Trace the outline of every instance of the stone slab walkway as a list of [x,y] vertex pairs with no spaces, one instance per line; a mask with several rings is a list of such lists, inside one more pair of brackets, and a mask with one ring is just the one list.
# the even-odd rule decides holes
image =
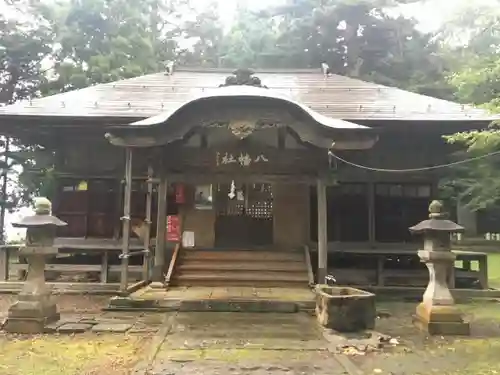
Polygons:
[[63,316],[61,320],[55,324],[55,331],[62,333],[71,333],[72,327],[80,325],[85,327],[85,331],[91,331],[97,333],[134,333],[138,334],[155,332],[159,330],[164,322],[165,318],[165,314],[159,313],[136,313],[130,314],[124,313],[105,312],[92,316],[79,315],[73,316]]
[[[122,334],[127,333],[136,334],[153,333],[158,331],[164,323],[165,317],[165,313],[133,313],[129,314],[122,312],[117,313],[113,312],[104,312],[100,313],[66,314],[62,314],[59,321],[49,324],[45,328],[45,333],[74,334],[89,332],[98,333],[111,333]],[[0,320],[0,329],[2,321],[5,317]]]
[[264,288],[242,287],[171,287],[166,289],[161,286],[157,287],[148,286],[141,289],[127,297],[115,297],[111,299],[107,309],[115,311],[131,311],[138,310],[161,311],[165,312],[172,311],[207,311],[230,312],[276,312],[280,313],[313,310],[315,305],[315,294],[308,288]]
[[337,375],[349,373],[336,356],[328,351],[328,343],[313,317],[304,313],[289,314],[211,313],[179,312],[170,316],[168,329],[160,333],[164,336],[158,338],[153,356],[136,368],[135,375],[234,374],[288,374]]
[[289,301],[293,302],[298,301],[315,301],[315,294],[308,288],[264,288],[242,287],[173,287],[166,289],[155,289],[150,287],[146,287],[133,294],[132,298],[151,300],[186,300],[209,299],[260,299],[284,301]]

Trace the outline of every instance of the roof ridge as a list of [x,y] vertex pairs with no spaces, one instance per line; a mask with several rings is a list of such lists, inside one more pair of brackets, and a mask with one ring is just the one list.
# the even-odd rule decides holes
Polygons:
[[[262,73],[265,74],[271,74],[273,73],[278,74],[282,73],[297,74],[301,74],[306,73],[313,74],[315,73],[322,74],[320,69],[308,68],[249,68],[256,74]],[[215,68],[199,67],[179,66],[174,69],[174,76],[176,72],[182,72],[205,73],[219,73],[230,74],[239,69],[235,68]]]

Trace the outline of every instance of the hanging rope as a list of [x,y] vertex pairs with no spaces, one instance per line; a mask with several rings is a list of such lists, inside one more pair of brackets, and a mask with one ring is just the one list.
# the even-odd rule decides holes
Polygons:
[[354,167],[371,171],[379,172],[394,173],[406,173],[426,171],[452,167],[459,165],[464,164],[475,161],[488,158],[500,154],[500,151],[492,152],[484,155],[471,158],[455,162],[433,166],[428,167],[405,169],[390,169],[376,168],[362,165],[351,162],[346,160],[335,154],[331,151],[328,152],[328,155],[346,164]]

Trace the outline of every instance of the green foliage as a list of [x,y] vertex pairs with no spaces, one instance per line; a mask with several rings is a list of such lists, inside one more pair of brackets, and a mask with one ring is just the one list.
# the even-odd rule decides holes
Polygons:
[[224,37],[221,48],[221,65],[231,67],[279,67],[283,65],[285,60],[283,51],[277,46],[278,34],[276,29],[277,23],[274,19],[261,17],[257,14],[245,9],[241,9],[238,13],[231,30]]
[[[54,180],[53,175],[54,153],[37,145],[28,145],[17,140],[9,139],[10,143],[8,149],[6,146],[6,138],[0,138],[0,174],[7,173],[7,182],[9,186],[6,197],[0,197],[0,205],[4,210],[12,211],[22,205],[30,203],[33,196],[38,195],[52,197],[54,191],[53,187]],[[31,173],[34,169],[38,172],[35,174]]]
[[56,79],[51,81],[44,89],[44,93],[48,94],[78,89],[95,84],[111,82],[124,78],[130,78],[163,70],[165,61],[174,59],[177,45],[172,39],[178,31],[177,27],[169,27],[169,18],[180,16],[182,1],[148,0],[144,1],[128,0],[73,0],[61,4],[47,12],[56,31],[59,48],[54,57]]
[[450,82],[456,89],[456,97],[462,102],[471,103],[476,105],[480,105],[489,110],[498,112],[500,109],[499,103],[500,97],[500,55],[494,54],[488,56],[471,58],[467,64],[460,70],[450,76]]
[[[45,60],[52,55],[53,34],[50,25],[43,16],[42,8],[34,3],[21,0],[11,2],[11,10],[23,20],[8,18],[5,13],[0,14],[0,106],[11,104],[19,100],[31,99],[40,95],[40,87],[46,82],[45,71],[43,67]],[[5,211],[12,211],[20,205],[29,201],[35,189],[34,182],[30,180],[30,185],[24,184],[21,177],[26,176],[23,172],[24,167],[38,165],[38,159],[36,155],[36,147],[30,147],[23,144],[18,140],[0,137],[0,183],[1,187],[0,202],[0,224],[4,226]],[[4,242],[4,229],[2,226],[0,238],[2,243]],[[40,182],[46,179],[42,174],[39,178]]]
[[199,12],[183,22],[181,34],[185,41],[190,41],[192,45],[190,48],[184,48],[180,51],[176,62],[181,65],[192,65],[204,67],[214,67],[218,66],[221,59],[220,49],[223,38],[223,29],[218,14],[218,7],[216,2],[211,2]]
[[[448,59],[453,60],[454,72],[447,77],[455,91],[455,96],[460,102],[479,106],[494,113],[500,112],[500,13],[499,7],[483,8],[471,7],[452,22],[448,23],[442,33],[441,38],[452,44],[448,54]],[[442,183],[443,187],[450,195],[465,202],[473,209],[486,209],[498,206],[500,202],[500,158],[496,155],[454,168],[453,173]],[[458,146],[461,158],[474,157],[500,151],[500,129],[497,124],[493,124],[489,127],[480,131],[473,131],[460,133],[447,137],[447,142]],[[466,44],[457,42],[466,40]]]
[[[52,50],[51,46],[53,37],[50,29],[41,17],[31,16],[28,21],[22,22],[8,18],[0,13],[0,106],[13,103],[17,100],[27,99],[35,97],[39,94],[39,86],[45,80],[42,71],[42,63],[50,54]],[[19,11],[25,15],[37,9],[19,1],[17,5]]]
[[338,0],[298,0],[288,5],[262,11],[258,14],[253,14],[247,11],[240,11],[239,16],[228,35],[224,38],[222,50],[223,65],[235,67],[242,66],[288,68],[320,68],[322,62],[326,62],[334,73],[345,75],[379,83],[408,89],[421,93],[446,98],[451,98],[451,87],[445,80],[446,71],[445,62],[438,52],[438,44],[431,41],[431,36],[418,31],[413,20],[401,17],[395,17],[389,14],[386,7],[396,5],[396,1]]
[[442,186],[450,196],[465,203],[471,208],[475,210],[486,209],[497,206],[500,201],[500,129],[494,126],[490,128],[482,131],[462,132],[446,137],[449,143],[459,145],[461,150],[456,153],[459,159],[480,157],[490,153],[498,152],[498,154],[490,157],[476,160],[470,163],[455,167],[447,179],[442,182]]

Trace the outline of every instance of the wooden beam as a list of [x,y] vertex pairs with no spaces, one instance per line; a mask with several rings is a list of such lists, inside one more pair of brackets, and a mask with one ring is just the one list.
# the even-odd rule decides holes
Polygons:
[[[119,289],[119,283],[113,283],[104,284],[98,283],[88,283],[84,282],[80,283],[69,282],[47,282],[47,287],[51,290],[53,294],[76,294],[80,295],[84,294],[97,295],[115,295]],[[0,293],[18,293],[23,289],[24,282],[20,281],[0,281]]]
[[160,184],[158,188],[158,208],[157,227],[156,244],[153,274],[153,281],[162,283],[164,282],[163,275],[165,260],[166,229],[167,201],[167,193],[168,188],[167,179],[162,170],[162,175]]
[[205,184],[228,183],[234,180],[244,183],[292,183],[296,184],[300,183],[307,184],[316,184],[317,177],[312,175],[290,174],[278,174],[240,173],[242,174],[234,173],[168,173],[170,182],[179,182],[191,184]]
[[[93,180],[91,179],[100,180],[117,180],[122,181],[123,177],[120,173],[111,172],[104,174],[103,172],[95,174],[91,174],[87,172],[79,171],[68,171],[64,172],[55,172],[53,176],[60,178],[70,178],[85,180]],[[30,169],[25,172],[35,176],[43,176],[45,172],[41,170],[34,169]],[[149,177],[146,175],[133,175],[131,180],[135,180],[144,181]],[[153,179],[153,183],[159,183],[159,179]]]
[[327,205],[326,186],[323,180],[320,177],[317,181],[317,194],[318,216],[318,259],[317,282],[319,284],[324,284],[327,273],[327,254],[328,250],[327,227]]
[[152,219],[152,207],[153,185],[152,179],[153,177],[153,167],[149,165],[148,170],[148,176],[147,189],[146,202],[145,225],[147,229],[144,236],[144,250],[150,250],[144,254],[143,261],[143,280],[150,280],[150,264],[151,252],[150,239]]
[[124,213],[122,219],[123,224],[122,243],[122,258],[120,288],[120,292],[126,292],[128,285],[128,272],[130,240],[130,226],[131,204],[132,182],[132,149],[128,148],[126,151],[125,174],[124,203]]

